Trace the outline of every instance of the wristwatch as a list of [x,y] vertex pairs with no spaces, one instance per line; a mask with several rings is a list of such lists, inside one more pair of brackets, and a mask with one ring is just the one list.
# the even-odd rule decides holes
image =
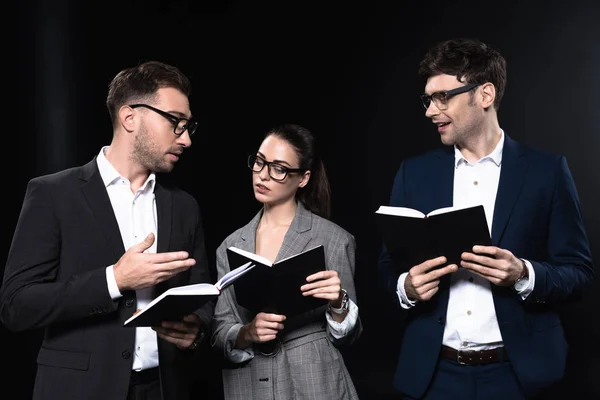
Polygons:
[[521,260],[523,265],[523,271],[522,275],[518,278],[517,279],[513,285],[513,289],[518,292],[522,291],[527,287],[529,283],[527,266],[523,260]]
[[204,332],[201,330],[200,330],[196,338],[190,346],[185,349],[188,350],[196,350],[199,346],[204,337]]
[[340,315],[349,310],[349,297],[346,290],[342,289],[340,290],[342,298],[341,305],[339,308],[331,307],[333,306],[329,305],[330,311],[336,314]]

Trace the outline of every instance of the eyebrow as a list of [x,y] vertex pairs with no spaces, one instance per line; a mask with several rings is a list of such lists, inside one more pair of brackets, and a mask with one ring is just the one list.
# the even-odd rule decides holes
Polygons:
[[[286,161],[282,160],[280,160],[275,159],[270,162],[272,163],[286,164],[291,167],[291,164]],[[266,156],[262,153],[259,151],[256,153],[266,160]]]

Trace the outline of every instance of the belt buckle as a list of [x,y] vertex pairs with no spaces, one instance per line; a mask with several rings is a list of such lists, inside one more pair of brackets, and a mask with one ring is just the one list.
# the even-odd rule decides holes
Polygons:
[[[281,341],[278,336],[277,338],[269,342],[264,342],[259,344],[256,348],[261,355],[268,357],[274,357],[279,353],[281,346]],[[263,351],[263,349],[266,350],[271,350],[269,351]]]
[[467,363],[463,361],[463,357],[465,357],[461,355],[462,350],[457,350],[457,358],[456,360],[458,364],[463,365],[467,365]]

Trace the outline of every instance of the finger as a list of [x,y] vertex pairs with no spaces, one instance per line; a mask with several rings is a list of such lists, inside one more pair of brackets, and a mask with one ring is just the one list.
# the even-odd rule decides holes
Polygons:
[[259,336],[270,335],[274,335],[278,333],[279,331],[283,329],[278,325],[274,325],[276,326],[262,327],[257,327],[256,331]]
[[199,327],[196,321],[162,321],[161,326],[164,328],[169,329],[180,332],[187,333],[197,333]]
[[325,299],[332,301],[333,300],[337,300],[339,297],[338,293],[324,292],[320,293],[308,294],[305,294],[305,296],[311,296],[316,298]]
[[325,271],[320,271],[314,274],[308,276],[306,279],[307,282],[312,282],[316,280],[329,279],[334,277],[337,276],[337,271],[331,270],[327,270]]
[[269,322],[282,322],[286,320],[286,316],[284,315],[277,314],[271,313],[266,313],[262,312],[258,314],[255,317],[257,321],[261,320]]
[[421,273],[425,273],[439,267],[447,262],[447,258],[443,256],[432,259],[428,260],[417,266],[416,269]]
[[436,269],[428,273],[427,276],[429,281],[434,280],[438,280],[443,276],[457,271],[459,267],[455,264],[451,264],[445,266],[441,268]]
[[336,286],[339,292],[341,285],[341,281],[337,277],[332,279],[321,280],[308,284],[303,285],[299,288],[302,292],[315,289],[331,288],[331,290],[335,290]]
[[140,253],[142,253],[153,245],[155,238],[154,234],[151,231],[142,241],[130,247],[129,252]]
[[196,314],[192,313],[192,314],[185,315],[183,318],[183,321],[190,323],[194,325],[200,325],[200,317]]
[[260,342],[267,342],[273,340],[275,340],[277,336],[276,337],[276,333],[274,334],[262,335],[258,336],[257,341]]
[[174,261],[181,261],[194,260],[193,258],[189,258],[189,254],[185,251],[177,251],[173,252],[155,253],[145,255],[148,262],[157,264],[173,262]]
[[428,292],[438,287],[439,287],[439,279],[435,281],[429,282],[427,283],[414,288],[416,293],[422,296],[423,295]]
[[175,261],[167,263],[156,264],[157,272],[165,278],[168,278],[181,272],[187,270],[195,264],[195,259],[188,259],[181,261]]
[[170,336],[161,332],[157,332],[157,336],[162,339],[168,342],[176,345],[180,347],[180,348],[184,348],[188,347],[191,343],[190,339],[185,339],[177,338]]
[[181,339],[185,338],[186,335],[184,333],[168,328],[155,326],[157,327],[152,327],[153,330],[157,332],[157,334],[176,339]]
[[334,298],[338,298],[341,287],[339,284],[334,286],[319,287],[309,290],[303,291],[302,294],[304,296],[313,296],[320,295],[316,297],[322,298],[322,296],[328,296],[326,297],[334,296]]
[[481,255],[472,253],[464,253],[460,256],[462,260],[465,261],[478,264],[487,266],[493,268],[497,268],[498,263],[497,259],[486,254]]
[[486,255],[490,257],[497,258],[501,256],[501,252],[499,248],[495,246],[486,246],[476,245],[472,247],[473,253],[479,254]]
[[424,293],[421,297],[424,300],[428,300],[430,299],[438,292],[439,288],[440,287],[436,287]]
[[465,261],[461,261],[461,266],[482,277],[486,279],[493,278],[501,278],[503,271],[476,263]]

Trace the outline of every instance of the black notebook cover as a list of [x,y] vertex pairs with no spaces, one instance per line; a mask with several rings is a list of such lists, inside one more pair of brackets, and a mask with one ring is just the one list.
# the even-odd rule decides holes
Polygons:
[[455,264],[460,267],[461,253],[466,252],[472,252],[473,245],[482,245],[487,246],[492,245],[483,206],[465,208],[425,217],[413,217],[392,215],[379,213],[375,214],[378,226],[384,243],[392,258],[399,267],[410,268],[427,260],[441,256],[445,256],[448,260],[447,264]]
[[216,298],[219,294],[219,290],[212,284],[205,283],[203,284],[195,284],[173,288],[168,290],[148,304],[140,313],[135,314],[123,324],[127,327],[139,327],[160,326],[162,321],[181,321],[184,316],[191,314],[208,302]]
[[259,257],[251,254],[254,258],[236,252],[230,248],[226,250],[230,268],[234,268],[249,261],[253,261],[257,265],[241,277],[233,284],[237,301],[239,305],[254,313],[267,312],[290,316],[305,312],[327,304],[327,300],[315,298],[311,296],[303,297],[300,287],[306,283],[306,277],[317,272],[326,270],[324,251],[323,245],[319,245],[306,251],[272,264],[263,259],[258,261]]

